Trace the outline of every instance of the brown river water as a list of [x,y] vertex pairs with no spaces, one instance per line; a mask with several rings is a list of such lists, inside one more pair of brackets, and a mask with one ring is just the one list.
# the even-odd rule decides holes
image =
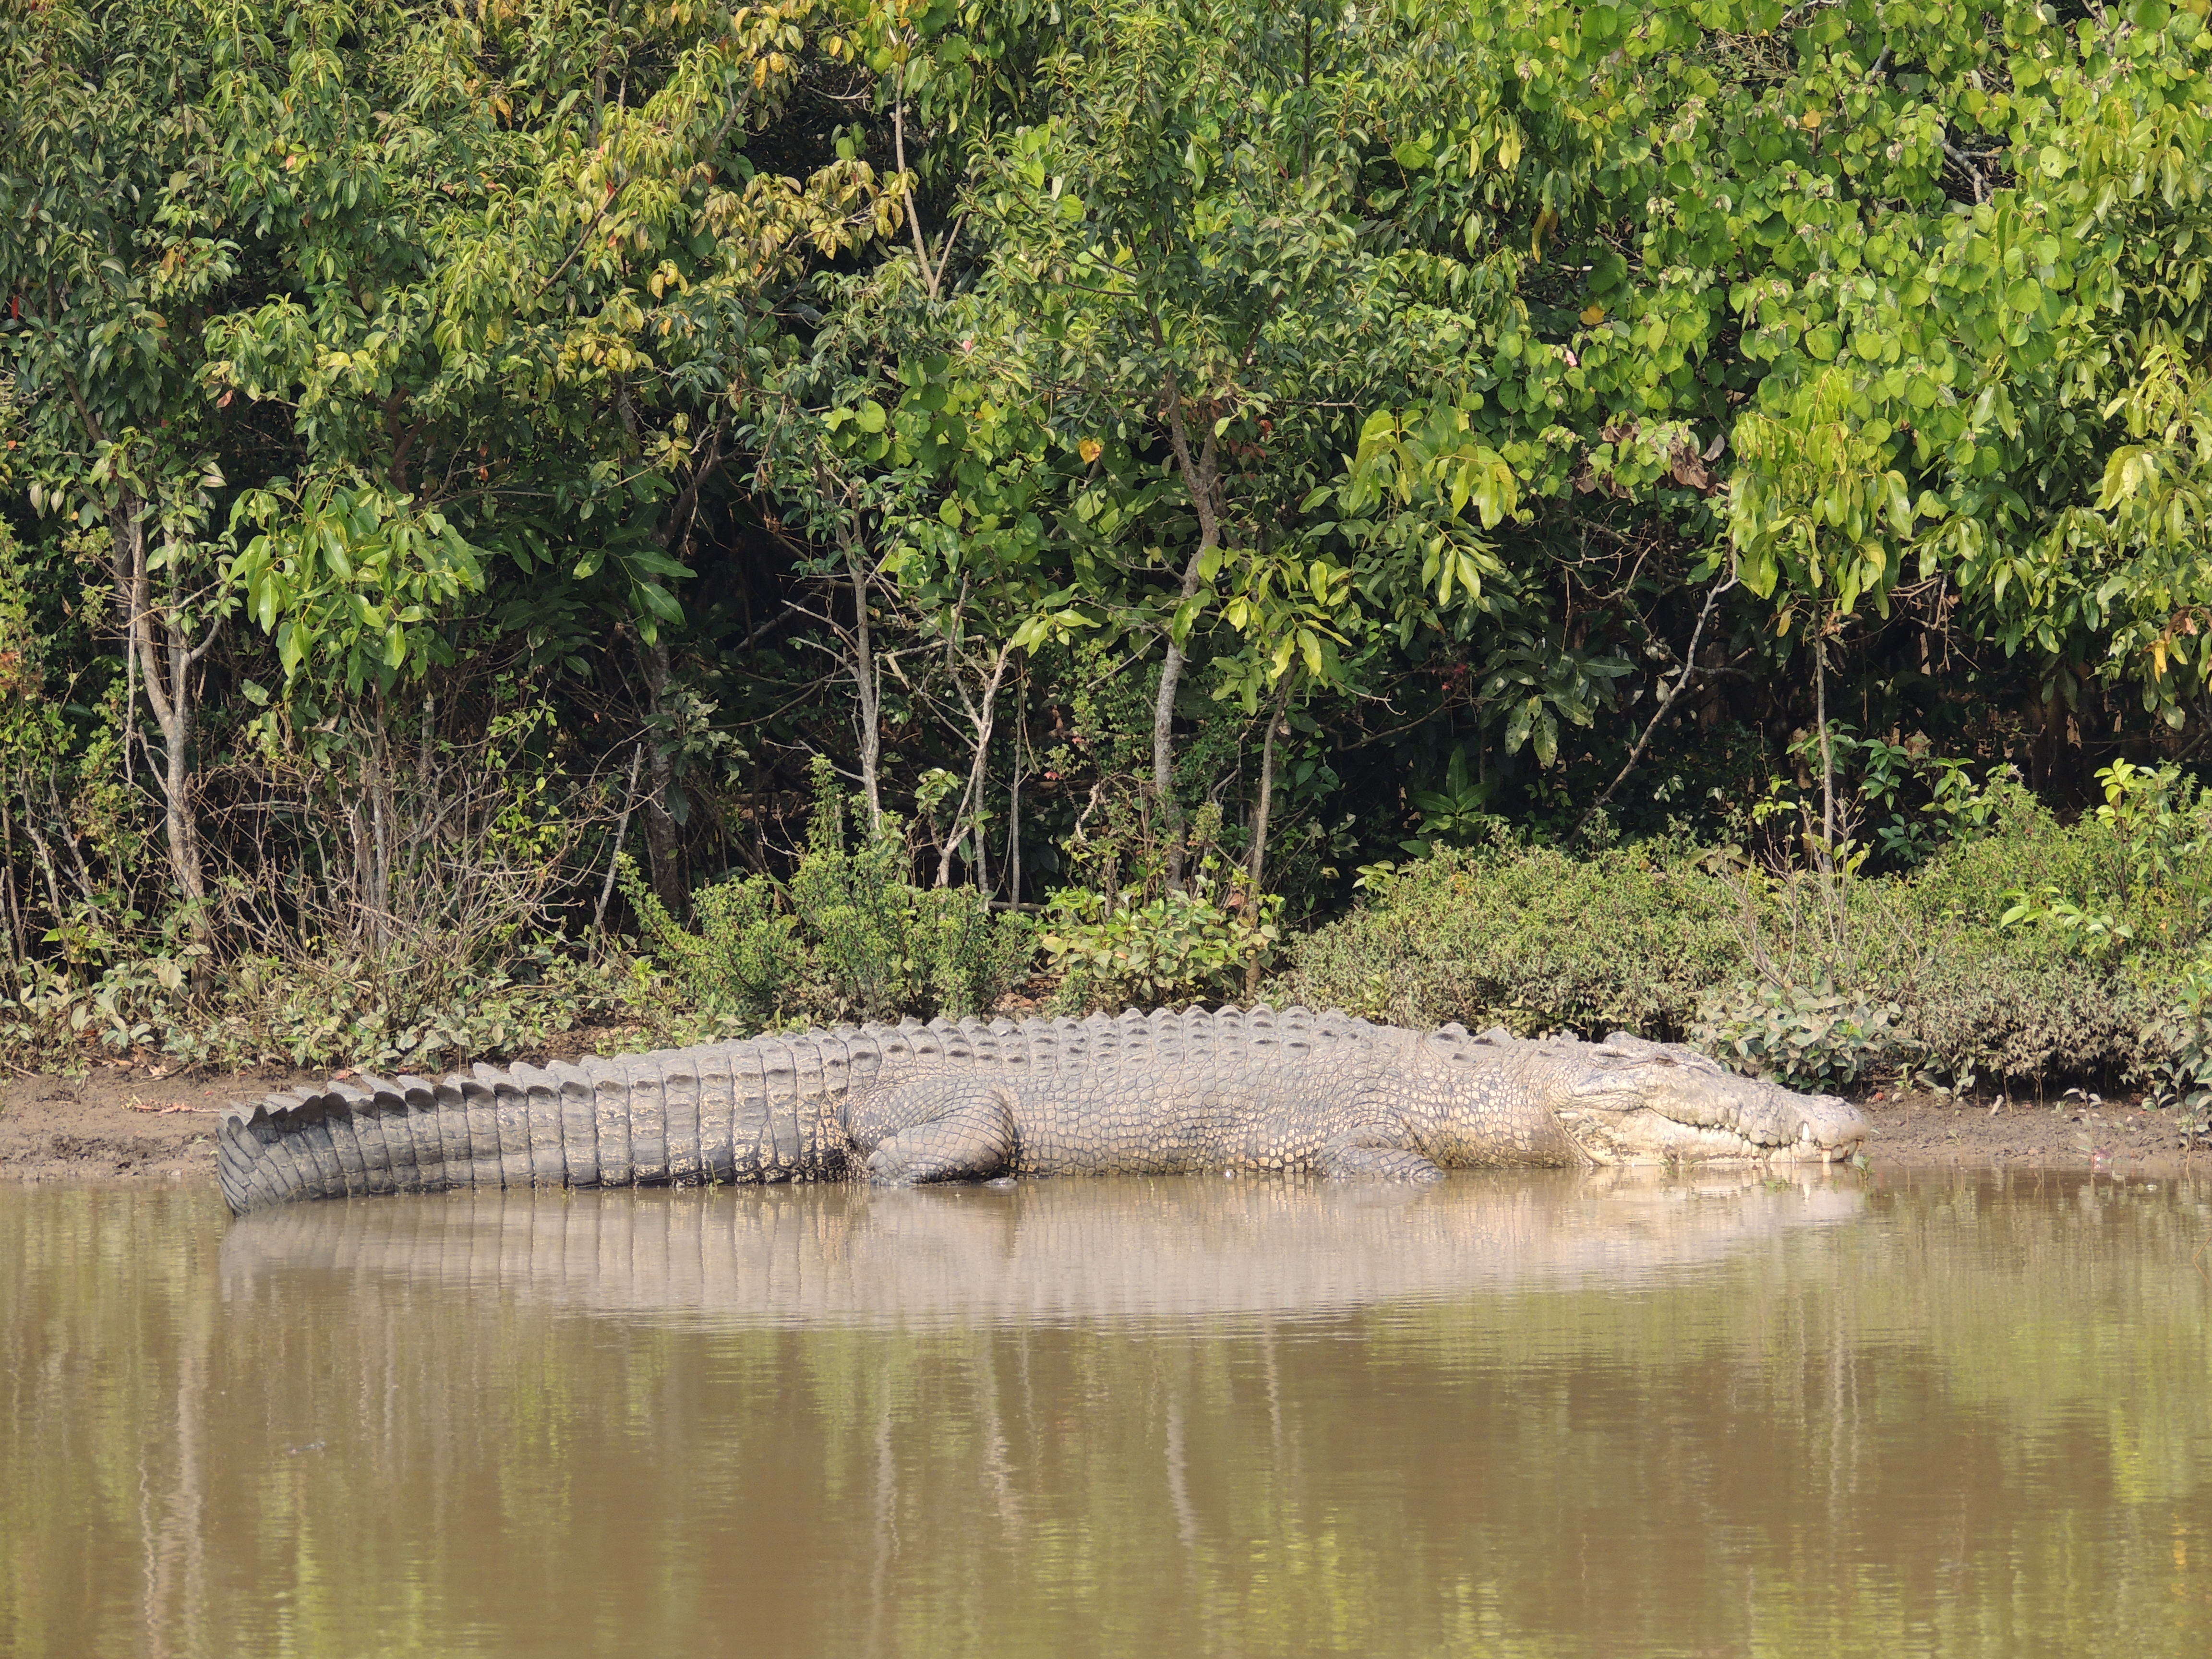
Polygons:
[[1863,1177],[1796,1181],[1458,1177],[1426,1191],[1233,1181],[1075,1182],[898,1194],[831,1188],[377,1199],[304,1206],[232,1223],[210,1193],[0,1186],[0,1656],[1135,1655],[2204,1655],[2212,1627],[2212,1184],[2055,1176]]

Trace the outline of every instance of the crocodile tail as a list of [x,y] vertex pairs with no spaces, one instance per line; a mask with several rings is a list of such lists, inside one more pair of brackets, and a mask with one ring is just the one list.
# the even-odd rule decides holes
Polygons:
[[218,1181],[234,1214],[311,1198],[477,1188],[586,1187],[807,1180],[840,1173],[844,1150],[838,1103],[850,1080],[873,1069],[876,1046],[864,1033],[845,1032],[817,1039],[758,1040],[578,1064],[477,1067],[439,1079],[369,1078],[286,1091],[227,1110],[218,1127]]

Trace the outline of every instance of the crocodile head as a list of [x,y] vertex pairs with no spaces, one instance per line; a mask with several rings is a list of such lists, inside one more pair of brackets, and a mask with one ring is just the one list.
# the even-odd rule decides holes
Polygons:
[[1563,1128],[1592,1162],[1607,1165],[1743,1161],[1825,1163],[1849,1159],[1869,1133],[1869,1125],[1854,1106],[1832,1097],[1803,1094],[1728,1072],[1709,1057],[1688,1048],[1616,1033],[1597,1045],[1566,1038],[1541,1045],[1549,1061],[1551,1106]]

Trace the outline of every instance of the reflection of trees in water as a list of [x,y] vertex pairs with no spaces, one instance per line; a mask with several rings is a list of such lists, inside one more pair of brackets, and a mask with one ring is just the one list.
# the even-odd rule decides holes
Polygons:
[[[2188,1262],[2209,1230],[2203,1197],[2014,1181],[1850,1197],[1837,1225],[1785,1225],[1794,1192],[1692,1201],[1643,1193],[1574,1200],[1566,1183],[1499,1184],[1488,1218],[1416,1201],[1331,1211],[1342,1189],[1174,1194],[1127,1206],[1121,1263],[1092,1194],[927,1194],[901,1207],[847,1194],[763,1194],[752,1237],[786,1286],[781,1324],[742,1329],[727,1316],[728,1194],[610,1200],[482,1199],[329,1206],[350,1255],[273,1266],[243,1226],[224,1237],[179,1200],[0,1194],[0,1330],[12,1362],[0,1368],[0,1638],[30,1650],[356,1651],[1447,1651],[2195,1652],[2212,1625],[2202,1592],[2212,1440],[2205,1286]],[[1160,1318],[1084,1318],[1071,1304],[1144,1291]],[[1342,1257],[1328,1277],[1267,1255],[1323,1234]],[[863,1291],[888,1284],[910,1297],[901,1328]],[[159,1562],[202,1536],[199,1577]],[[1048,1302],[1043,1319],[1006,1317],[1015,1294]]]

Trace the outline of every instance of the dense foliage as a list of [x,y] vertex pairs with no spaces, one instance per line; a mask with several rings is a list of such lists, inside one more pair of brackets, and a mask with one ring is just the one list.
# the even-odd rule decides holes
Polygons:
[[[2202,0],[2105,7],[1925,0],[1388,1],[957,0],[5,0],[0,14],[0,906],[18,1034],[85,1030],[111,1041],[328,1055],[507,1043],[466,1028],[485,977],[531,996],[643,933],[686,985],[684,945],[722,924],[823,949],[793,893],[823,755],[859,801],[850,870],[972,896],[897,902],[909,917],[1036,905],[1072,1002],[1221,995],[1256,986],[1291,927],[1334,913],[1401,860],[1514,842],[1512,949],[1552,963],[1576,916],[1714,847],[1852,915],[2019,848],[2015,783],[2062,829],[2142,775],[2186,817],[2212,705],[2212,46]],[[1923,998],[1856,996],[1837,963],[1703,1006],[1726,917],[1633,930],[1656,978],[1559,981],[1548,1018],[1709,1030],[1741,1052],[1825,1018],[1942,1051]],[[1964,896],[1957,923],[2155,981],[2151,1018],[2199,1020],[2201,892],[2180,940],[2094,905],[2099,887],[2053,870]],[[958,1006],[1004,975],[982,943],[967,968],[886,967],[899,1006]],[[1999,1058],[1979,1034],[1955,1058],[2033,1072],[2077,1040],[2088,1068],[2133,1065],[2118,1037],[2021,1038]],[[731,991],[726,1012],[878,1006],[810,956],[799,1006]],[[270,987],[308,983],[314,1008],[271,1012]]]
[[2212,798],[2170,772],[2145,776],[2117,768],[2106,773],[2107,803],[2065,825],[2014,783],[1977,801],[1988,827],[1945,847],[1907,875],[1879,878],[1757,867],[1733,847],[1711,851],[1659,839],[1575,858],[1509,837],[1370,873],[1370,889],[1349,915],[1298,939],[1282,994],[1410,1024],[1501,1025],[1520,1036],[1570,1030],[1594,1038],[1617,1029],[1694,1042],[1750,1072],[1831,1089],[1879,1074],[1963,1093],[1983,1085],[2053,1094],[2067,1084],[2146,1084],[2148,1093],[2204,1121],[2212,1101],[2212,1010],[2205,995],[2212,953]]

